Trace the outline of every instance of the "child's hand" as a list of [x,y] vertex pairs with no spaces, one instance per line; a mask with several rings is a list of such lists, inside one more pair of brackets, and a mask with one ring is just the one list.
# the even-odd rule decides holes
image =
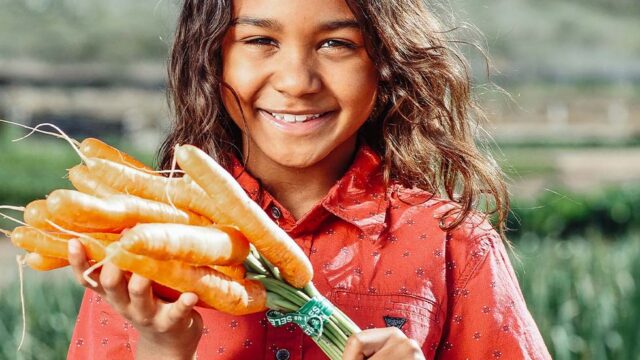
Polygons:
[[69,262],[78,281],[82,285],[91,289],[99,294],[122,316],[131,322],[140,334],[136,355],[136,359],[192,359],[201,336],[203,323],[200,314],[193,309],[198,300],[197,296],[192,293],[183,293],[175,303],[167,303],[155,297],[152,292],[150,280],[134,274],[127,280],[124,272],[111,263],[106,263],[101,270],[91,274],[91,278],[98,283],[98,287],[91,287],[81,275],[90,266],[83,247],[81,243],[75,240],[69,240]]
[[343,354],[343,360],[361,360],[365,359],[376,360],[388,359],[401,360],[424,360],[425,358],[418,343],[415,340],[407,338],[405,334],[396,327],[369,329],[353,335],[349,338]]

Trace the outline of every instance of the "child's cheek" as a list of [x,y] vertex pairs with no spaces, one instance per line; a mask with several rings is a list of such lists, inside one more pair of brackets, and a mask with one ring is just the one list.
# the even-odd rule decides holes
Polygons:
[[377,85],[377,73],[373,65],[367,62],[358,61],[350,66],[344,66],[339,69],[341,71],[334,71],[328,76],[331,80],[327,82],[332,92],[336,95],[343,110],[351,110],[350,112],[363,114],[370,112],[375,100]]

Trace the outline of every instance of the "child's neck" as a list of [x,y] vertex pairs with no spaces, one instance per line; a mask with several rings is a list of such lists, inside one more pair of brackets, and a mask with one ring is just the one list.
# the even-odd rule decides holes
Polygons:
[[318,163],[306,168],[297,168],[289,167],[276,163],[254,153],[254,161],[250,160],[247,166],[252,175],[260,179],[265,189],[293,215],[296,220],[301,218],[317,204],[324,197],[335,183],[344,173],[352,161],[355,150],[356,141],[347,141]]

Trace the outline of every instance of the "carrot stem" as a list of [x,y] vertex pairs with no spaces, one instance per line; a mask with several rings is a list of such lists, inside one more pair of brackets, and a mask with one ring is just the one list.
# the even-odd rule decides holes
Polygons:
[[[262,265],[258,259],[251,253],[247,256],[247,257],[244,263],[245,267],[246,267],[253,272],[258,273],[263,275],[267,275],[267,271]],[[251,249],[254,246],[250,246]]]
[[[278,269],[252,247],[244,264],[249,270],[247,278],[258,280],[262,283],[267,291],[268,297],[267,307],[281,311],[288,312],[297,311],[312,298],[322,298],[322,294],[317,290],[312,282],[308,282],[302,289],[295,288],[281,279],[275,278],[275,274],[279,274]],[[331,360],[340,360],[348,339],[352,334],[361,331],[358,326],[336,307],[334,307],[332,315],[325,321],[322,334],[318,337],[313,338],[314,341]]]

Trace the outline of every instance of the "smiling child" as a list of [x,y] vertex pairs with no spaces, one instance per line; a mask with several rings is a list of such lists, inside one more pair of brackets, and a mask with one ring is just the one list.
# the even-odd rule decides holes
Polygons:
[[[161,168],[170,168],[174,144],[193,144],[205,150],[231,172],[243,188],[305,252],[314,266],[314,282],[319,291],[365,330],[349,339],[343,359],[549,359],[549,354],[524,301],[504,245],[504,226],[509,201],[501,170],[474,146],[473,132],[478,131],[467,70],[438,21],[422,0],[373,1],[355,0],[184,0],[169,64],[169,89],[176,121],[159,154]],[[262,313],[236,317],[196,306],[197,296],[186,292],[174,303],[166,303],[153,296],[149,281],[135,274],[129,277],[108,262],[94,278],[100,286],[86,291],[68,356],[73,359],[191,359],[195,355],[202,359],[326,359],[321,350],[297,326],[271,327]],[[81,284],[88,286],[80,275],[89,265],[80,243],[71,241],[70,262]],[[497,231],[477,207],[485,198],[492,201]]]

